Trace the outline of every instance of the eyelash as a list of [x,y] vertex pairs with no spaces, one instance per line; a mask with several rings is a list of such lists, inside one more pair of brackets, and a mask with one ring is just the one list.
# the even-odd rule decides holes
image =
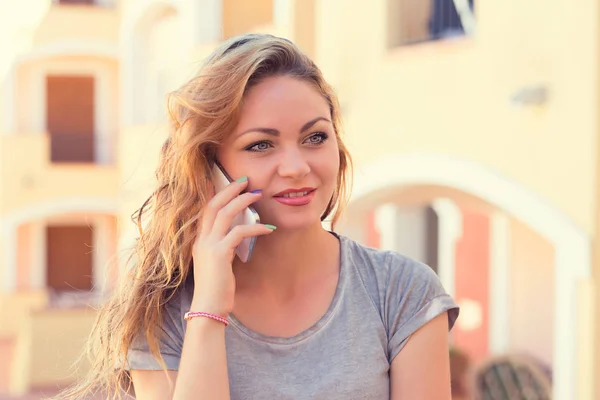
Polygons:
[[[306,140],[308,140],[315,137],[319,137],[321,141],[314,143],[309,143],[310,146],[319,146],[325,143],[326,141],[329,137],[326,133],[322,132],[319,132],[307,138]],[[268,141],[259,141],[245,148],[246,151],[255,152],[263,152],[267,150],[267,149],[260,150],[252,149],[259,145],[263,144],[267,144],[271,147],[272,147],[272,143]]]

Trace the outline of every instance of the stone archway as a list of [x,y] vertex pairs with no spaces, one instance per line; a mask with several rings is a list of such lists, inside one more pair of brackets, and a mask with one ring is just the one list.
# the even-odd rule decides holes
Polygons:
[[39,203],[24,207],[9,214],[0,220],[2,228],[0,232],[4,248],[2,254],[2,264],[5,269],[2,281],[3,285],[2,290],[7,293],[15,291],[17,271],[17,229],[21,224],[57,215],[69,213],[90,213],[112,215],[117,215],[118,203],[116,199],[102,198],[90,198],[86,199],[78,198],[62,198],[51,201]]
[[553,351],[554,355],[553,368],[554,374],[553,399],[583,399],[584,394],[591,393],[592,380],[585,382],[580,376],[590,376],[592,366],[585,354],[591,352],[593,343],[581,343],[579,338],[586,337],[584,330],[587,325],[586,317],[593,313],[593,304],[590,296],[578,292],[581,284],[592,279],[590,237],[563,213],[529,189],[520,185],[481,165],[448,156],[418,154],[383,158],[358,170],[355,175],[353,192],[349,207],[368,201],[369,197],[393,188],[420,185],[435,185],[456,189],[477,197],[523,222],[551,242],[555,249],[555,314]]

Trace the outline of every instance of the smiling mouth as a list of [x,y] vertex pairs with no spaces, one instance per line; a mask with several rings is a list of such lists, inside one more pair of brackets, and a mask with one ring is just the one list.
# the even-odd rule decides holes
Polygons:
[[279,198],[292,198],[306,196],[311,193],[315,191],[316,189],[312,187],[302,187],[298,188],[291,188],[280,192],[275,194],[274,197]]
[[285,194],[277,196],[275,197],[288,198],[300,197],[308,195],[313,190],[305,190],[307,191],[295,192],[285,193]]
[[293,188],[279,193],[274,196],[275,201],[287,206],[304,206],[312,202],[316,189],[314,188],[306,187],[304,188]]

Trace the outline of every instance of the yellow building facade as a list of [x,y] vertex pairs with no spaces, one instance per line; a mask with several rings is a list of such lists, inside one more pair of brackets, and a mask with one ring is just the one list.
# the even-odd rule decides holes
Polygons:
[[[356,165],[353,195],[339,230],[366,243],[396,249],[434,263],[443,283],[464,308],[453,343],[467,347],[475,359],[526,350],[553,368],[553,399],[594,399],[600,396],[598,329],[596,284],[600,270],[598,232],[600,164],[598,154],[599,2],[588,0],[579,8],[552,1],[516,2],[446,1],[462,11],[453,17],[435,1],[391,0],[352,2],[341,0],[106,0],[72,1],[29,0],[2,13],[11,39],[0,63],[0,390],[14,394],[71,382],[79,375],[69,369],[94,319],[91,307],[109,293],[137,231],[129,218],[151,192],[159,149],[166,136],[165,94],[192,77],[202,60],[224,38],[250,31],[267,32],[292,39],[315,60],[339,94],[343,109],[344,133]],[[430,228],[430,209],[435,215],[434,230]]]

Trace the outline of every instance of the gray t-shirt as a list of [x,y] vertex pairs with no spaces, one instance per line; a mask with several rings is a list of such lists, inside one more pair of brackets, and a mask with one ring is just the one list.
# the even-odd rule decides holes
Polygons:
[[[391,362],[414,332],[441,313],[447,311],[451,329],[458,316],[458,307],[442,286],[437,276],[431,268],[397,253],[369,248],[343,236],[339,236],[341,249],[340,275],[334,297],[327,312],[313,326],[293,337],[270,337],[248,329],[233,315],[229,316],[230,324],[225,330],[231,400],[263,400],[267,399],[290,400],[309,399],[346,400],[389,399],[389,373]],[[193,283],[187,283],[167,305],[166,317],[162,327],[161,353],[169,369],[178,370],[186,326],[183,315],[190,308]],[[161,369],[149,351],[146,341],[140,337],[132,345],[129,354],[129,369],[156,370]]]

